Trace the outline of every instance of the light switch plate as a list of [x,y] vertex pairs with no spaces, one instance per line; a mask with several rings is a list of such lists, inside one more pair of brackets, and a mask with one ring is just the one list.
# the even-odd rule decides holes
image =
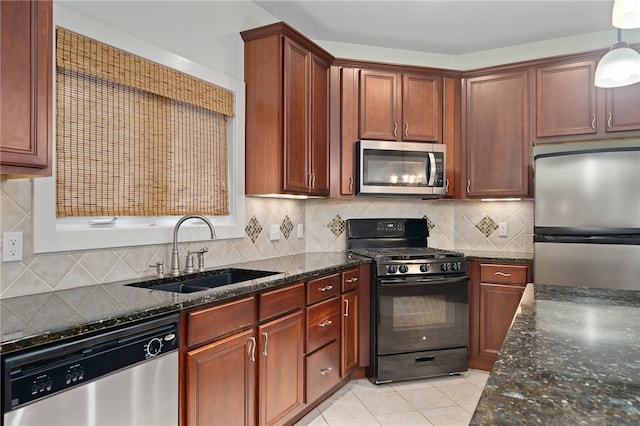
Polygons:
[[274,224],[270,225],[270,240],[274,241],[280,239],[280,229],[279,225],[275,225]]
[[303,238],[304,236],[304,225],[302,224],[298,224],[297,227],[297,234],[299,239]]
[[508,231],[507,224],[506,222],[502,222],[498,224],[498,236],[501,237],[507,237],[508,235]]

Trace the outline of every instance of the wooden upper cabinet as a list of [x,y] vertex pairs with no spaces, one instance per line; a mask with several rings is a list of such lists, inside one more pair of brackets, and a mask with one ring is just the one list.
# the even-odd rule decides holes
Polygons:
[[439,77],[410,74],[403,74],[403,97],[402,108],[403,120],[402,136],[403,140],[414,141],[441,141],[442,125],[441,100],[441,78]]
[[468,78],[466,81],[465,130],[466,161],[466,192],[469,197],[527,196],[529,192],[529,183],[530,144],[528,140],[529,96],[528,71],[524,69]]
[[538,67],[536,71],[536,134],[537,138],[555,136],[592,134],[597,132],[597,114],[596,89],[594,82],[596,59],[570,63]]
[[640,82],[632,85],[616,88],[606,89],[606,112],[605,116],[606,122],[606,132],[614,132],[640,130]]
[[325,196],[329,195],[329,67],[333,57],[295,30],[281,22],[240,33],[244,41],[245,59],[246,105],[245,164],[245,194],[295,194]]
[[359,131],[360,139],[373,139],[399,141],[425,141],[436,142],[440,141],[442,136],[441,91],[441,77],[416,74],[405,74],[372,70],[360,70],[360,92]]
[[360,120],[360,139],[399,140],[401,120],[399,97],[401,93],[401,75],[396,73],[366,70],[360,70],[360,110],[359,114]]
[[14,174],[40,176],[51,176],[52,101],[52,3],[48,1],[1,1],[0,7],[0,173],[5,174]]

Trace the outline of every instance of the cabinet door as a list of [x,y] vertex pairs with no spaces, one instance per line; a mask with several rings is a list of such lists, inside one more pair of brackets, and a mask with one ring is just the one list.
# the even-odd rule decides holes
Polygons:
[[527,196],[529,187],[528,180],[530,157],[530,144],[528,140],[528,70],[523,70],[467,79],[466,87],[466,174],[467,196],[475,197]]
[[342,68],[340,71],[340,81],[341,139],[341,160],[340,168],[341,172],[340,185],[340,195],[355,195],[355,175],[356,171],[355,156],[355,147],[358,140],[358,85],[357,70],[353,68]]
[[554,136],[591,134],[596,133],[596,89],[594,82],[596,60],[542,67],[538,68],[536,72],[536,134],[538,138]]
[[0,99],[0,143],[1,173],[37,175],[51,175],[50,161],[52,122],[51,115],[52,101],[52,3],[48,1],[1,1],[0,6]]
[[269,425],[279,423],[288,415],[296,410],[303,402],[303,396],[304,372],[303,368],[304,352],[304,318],[302,310],[282,318],[260,325],[258,338],[260,355],[259,378],[259,425]]
[[521,297],[524,290],[524,286],[507,285],[480,283],[480,307],[479,312],[480,316],[479,351],[479,356],[491,357],[495,358],[500,350],[505,337],[510,327]]
[[607,105],[606,118],[607,121],[606,132],[613,132],[635,130],[640,130],[640,83],[628,86],[608,89],[606,91],[606,101]]
[[402,113],[403,117],[402,128],[402,139],[406,141],[422,141],[439,142],[442,138],[441,89],[441,77],[427,76],[415,74],[403,74],[403,80]]
[[311,53],[306,49],[285,37],[284,42],[284,117],[284,191],[298,192],[307,192],[309,188],[309,157],[308,153],[309,131],[310,92],[309,88],[311,60]]
[[328,126],[329,120],[329,65],[317,57],[313,55],[311,65],[311,82],[312,86],[311,95],[311,112],[310,153],[311,171],[312,175],[310,192],[315,195],[329,195],[329,130]]
[[340,378],[350,372],[358,366],[358,326],[358,314],[359,310],[358,301],[358,292],[354,290],[341,295],[342,311],[341,352]]
[[401,79],[399,74],[395,73],[366,70],[360,70],[360,110],[359,114],[360,134],[360,139],[397,140],[401,140],[401,115],[400,110],[401,106],[399,102],[401,91]]
[[189,352],[186,357],[186,376],[187,384],[186,425],[255,425],[256,366],[257,352],[254,330],[249,330]]

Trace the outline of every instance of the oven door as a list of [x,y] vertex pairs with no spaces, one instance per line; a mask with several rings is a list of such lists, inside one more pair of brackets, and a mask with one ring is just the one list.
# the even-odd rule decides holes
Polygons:
[[376,312],[377,342],[377,355],[385,355],[445,348],[467,347],[468,343],[468,287],[469,277],[465,275],[456,277],[426,278],[379,278],[377,284],[377,308]]

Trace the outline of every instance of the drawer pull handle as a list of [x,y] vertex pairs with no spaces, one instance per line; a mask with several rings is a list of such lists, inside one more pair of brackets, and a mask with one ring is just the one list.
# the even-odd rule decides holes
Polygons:
[[331,285],[326,285],[328,286],[321,287],[320,286],[319,291],[324,292],[329,291],[334,287]]
[[331,320],[324,320],[318,324],[318,326],[323,328],[332,324],[333,321]]
[[596,130],[596,115],[594,114],[592,114],[591,128],[594,130]]
[[357,282],[358,280],[357,276],[356,278],[347,279],[346,282],[349,283]]
[[493,274],[495,275],[505,277],[511,277],[511,274],[509,273],[505,273],[498,271]]
[[262,355],[266,357],[267,356],[268,356],[267,352],[268,338],[268,333],[264,332],[262,334],[264,338],[264,346]]
[[326,367],[328,368],[324,368],[320,370],[319,369],[319,373],[324,376],[332,371],[332,368],[330,367]]
[[417,362],[431,362],[435,361],[435,356],[426,356],[424,357],[418,357],[414,360]]
[[250,359],[251,361],[255,362],[255,355],[256,345],[256,341],[255,337],[250,337],[249,340],[251,342]]

